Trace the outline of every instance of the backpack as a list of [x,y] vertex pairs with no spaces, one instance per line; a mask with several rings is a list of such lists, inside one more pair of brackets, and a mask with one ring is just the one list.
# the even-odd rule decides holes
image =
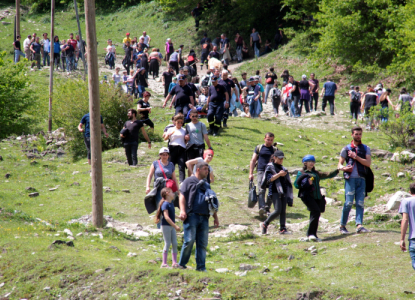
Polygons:
[[358,93],[354,91],[352,91],[352,95],[351,100],[354,102],[360,102],[360,93]]
[[209,76],[205,76],[201,83],[201,86],[204,87],[208,87],[209,83],[209,78],[210,80]]
[[279,88],[275,88],[273,89],[272,98],[276,100],[276,99],[280,98],[281,94],[281,90],[277,89]]
[[[261,150],[264,145],[265,144],[260,144],[262,145],[258,145],[256,146],[255,155],[256,153],[258,157]],[[273,147],[273,151],[274,153],[277,149],[278,151],[278,147],[274,146],[277,144],[274,144]],[[257,159],[255,164],[255,168],[257,168],[258,163],[258,159]]]

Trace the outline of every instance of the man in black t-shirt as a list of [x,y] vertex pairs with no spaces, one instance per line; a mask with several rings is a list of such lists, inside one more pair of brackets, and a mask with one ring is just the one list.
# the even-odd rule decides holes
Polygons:
[[20,42],[21,38],[22,37],[18,36],[16,37],[16,41],[13,43],[15,56],[14,62],[16,63],[19,62],[21,56],[25,57],[25,55],[21,50],[21,44]]
[[196,5],[198,6],[194,8],[191,13],[195,20],[195,23],[196,31],[198,31],[199,27],[200,14],[201,15],[203,11],[203,9],[200,2]]
[[207,117],[209,124],[210,130],[209,128],[208,134],[213,134],[213,136],[217,136],[220,128],[223,115],[225,109],[229,108],[229,95],[225,87],[219,84],[217,75],[211,78],[212,85],[209,87],[207,103],[208,109]]
[[213,57],[219,60],[220,60],[220,55],[218,51],[217,53],[217,46],[214,46],[212,51],[210,52],[208,56],[208,60]]
[[137,113],[136,109],[129,109],[127,115],[128,119],[125,123],[123,128],[120,133],[120,136],[123,140],[123,142],[127,159],[130,166],[137,166],[137,160],[138,138],[140,128],[144,137],[148,143],[148,148],[151,149],[151,142],[146,132],[143,127],[143,123],[136,119]]
[[290,75],[289,77],[289,81],[292,85],[291,93],[292,97],[292,100],[294,104],[294,110],[295,116],[293,117],[300,117],[300,113],[298,105],[299,103],[300,97],[300,93],[299,82],[294,80],[293,76]]
[[130,47],[130,43],[128,40],[125,44],[125,49],[124,47],[125,52],[125,56],[122,62],[123,65],[127,72],[127,74],[130,74],[130,68],[133,64],[133,48]]
[[148,82],[146,76],[146,72],[145,68],[140,68],[135,74],[133,78],[134,88],[134,92],[136,99],[138,95],[138,97],[142,98],[145,91],[145,88],[148,87]]
[[[163,108],[166,106],[167,102],[171,97],[176,96],[175,99],[175,115],[180,112],[181,113],[186,117],[189,110],[189,104],[191,104],[193,108],[194,104],[193,92],[190,87],[186,84],[184,75],[180,75],[179,74],[178,79],[179,84],[174,87],[168,95],[165,100],[163,104]],[[170,105],[170,109],[172,107],[173,101]]]
[[253,174],[256,163],[257,165],[257,193],[258,197],[259,213],[262,219],[269,211],[270,203],[266,203],[265,197],[266,189],[261,189],[261,184],[263,176],[265,172],[266,166],[269,162],[272,154],[278,149],[273,146],[274,138],[274,134],[270,132],[267,132],[264,139],[264,144],[256,146],[250,164],[249,180],[252,181],[255,179]]
[[140,99],[137,103],[137,110],[140,114],[141,116],[140,121],[144,124],[148,125],[152,131],[153,129],[154,131],[154,124],[149,117],[149,113],[151,113],[151,106],[149,102],[149,97],[150,99],[151,95],[147,90],[143,94],[143,99]]
[[204,37],[201,41],[201,58],[200,62],[201,66],[201,70],[203,70],[203,65],[206,64],[207,69],[208,67],[208,57],[211,47],[211,42],[210,38],[208,38],[206,33],[205,32]]
[[[219,80],[218,83],[226,88],[226,90],[230,98],[235,89],[235,85],[233,81],[232,80],[228,78],[228,71],[224,70],[222,72],[222,79]],[[229,107],[226,109],[225,110],[223,116],[223,127],[227,127],[227,121],[229,114]]]
[[167,97],[170,83],[172,82],[172,78],[175,76],[175,72],[173,70],[173,66],[169,65],[168,70],[164,72],[163,71],[162,78],[162,82],[164,86],[164,97]]

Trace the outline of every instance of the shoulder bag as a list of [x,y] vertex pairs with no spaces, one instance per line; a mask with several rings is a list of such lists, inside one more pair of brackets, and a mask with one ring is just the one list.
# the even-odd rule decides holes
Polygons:
[[166,181],[166,187],[170,188],[174,192],[176,192],[178,190],[177,185],[175,181],[171,179],[168,179],[166,175],[160,162],[160,160],[158,160],[159,165],[164,177]]

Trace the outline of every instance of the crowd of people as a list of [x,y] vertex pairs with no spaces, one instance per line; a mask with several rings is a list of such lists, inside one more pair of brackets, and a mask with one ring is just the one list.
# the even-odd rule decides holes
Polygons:
[[[86,53],[86,45],[85,41],[81,41],[79,35],[76,35],[74,40],[74,34],[70,33],[68,39],[60,41],[59,36],[54,36],[53,41],[50,40],[47,33],[43,33],[42,39],[35,33],[27,36],[23,43],[23,50],[22,52],[21,37],[17,36],[13,44],[14,50],[14,62],[16,63],[20,61],[20,57],[26,58],[30,61],[32,61],[31,70],[36,66],[38,70],[45,66],[50,66],[50,61],[53,60],[56,70],[60,70],[64,71],[66,68],[67,74],[78,68],[78,62]],[[53,43],[53,53],[51,53],[51,43]]]
[[[159,149],[159,157],[151,164],[146,182],[146,195],[145,202],[148,213],[156,212],[155,220],[165,239],[161,268],[168,267],[168,251],[172,245],[172,267],[185,269],[191,255],[193,244],[196,243],[196,271],[206,271],[205,263],[209,229],[209,218],[213,215],[215,227],[219,226],[218,210],[219,202],[211,186],[215,180],[212,162],[214,155],[209,136],[217,137],[221,130],[226,130],[228,118],[239,114],[253,118],[260,117],[269,95],[276,117],[282,114],[301,118],[303,106],[306,113],[317,110],[319,97],[322,97],[322,111],[329,105],[331,115],[335,115],[335,97],[338,89],[336,83],[329,80],[323,83],[320,91],[320,83],[315,74],[303,75],[301,81],[296,81],[287,69],[278,76],[272,67],[263,77],[258,70],[250,77],[243,72],[239,81],[227,67],[226,44],[224,53],[219,54],[215,45],[201,60],[201,69],[204,65],[203,58],[216,59],[220,64],[209,65],[206,75],[199,79],[195,65],[198,61],[192,50],[187,58],[182,58],[182,45],[175,51],[170,38],[166,42],[164,59],[169,62],[167,70],[161,75],[164,94],[163,108],[168,105],[175,108],[171,123],[164,128],[163,138],[168,145]],[[329,172],[316,171],[316,160],[312,154],[304,156],[301,162],[302,168],[293,182],[284,163],[284,152],[276,147],[273,132],[265,133],[264,143],[256,146],[250,163],[249,181],[253,182],[256,168],[258,214],[263,221],[260,225],[261,234],[268,234],[270,224],[279,218],[279,234],[289,233],[286,224],[287,208],[294,205],[294,187],[298,189],[298,196],[310,212],[309,226],[306,235],[300,240],[322,242],[318,235],[319,219],[326,206],[325,197],[320,190],[320,180],[332,178],[342,171],[345,182],[345,200],[339,226],[339,234],[348,234],[347,225],[353,202],[356,206],[355,231],[360,234],[370,232],[363,225],[365,195],[373,190],[374,175],[371,171],[371,149],[362,143],[362,127],[354,126],[351,132],[352,141],[340,150],[340,157],[337,168]],[[120,133],[129,166],[136,166],[140,131],[151,149],[151,142],[143,125],[153,130],[154,124],[151,119],[150,93],[146,89],[149,75],[157,76],[163,57],[156,47],[148,55],[150,37],[144,32],[138,43],[136,38],[130,39],[128,33],[123,42],[125,53],[123,64],[127,71],[128,65],[135,65],[138,71],[130,70],[132,79],[124,81],[132,84],[125,89],[139,98],[136,109],[128,109],[127,119]],[[358,87],[352,87],[349,93],[351,114],[356,122],[360,112],[367,116],[369,130],[373,120],[368,116],[372,107],[381,104],[382,108],[396,108],[390,98],[391,91],[379,83],[375,88],[369,87],[366,93],[360,92]],[[89,113],[82,118],[78,128],[83,134],[90,161],[89,118]],[[180,211],[179,217],[183,222],[184,240],[179,261],[176,232],[182,229],[176,224],[175,205]],[[404,88],[399,99],[400,110],[408,109],[414,102]],[[108,40],[107,55],[116,55],[115,47]],[[117,84],[123,82],[117,67],[113,79]],[[415,213],[407,208],[401,212],[411,215]],[[141,56],[137,56],[137,49],[143,49]],[[109,58],[110,68],[114,67],[113,61]],[[201,121],[206,115],[208,125]],[[283,81],[280,89],[278,81],[279,77]],[[403,238],[402,249],[407,249]],[[101,119],[102,129],[106,135],[105,128]],[[176,165],[180,171],[176,177]]]

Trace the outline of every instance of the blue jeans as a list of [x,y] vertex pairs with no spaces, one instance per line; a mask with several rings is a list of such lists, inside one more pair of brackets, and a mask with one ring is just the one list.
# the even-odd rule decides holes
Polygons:
[[139,98],[143,98],[143,94],[145,91],[145,86],[139,85],[137,85],[136,93],[135,93],[137,96],[137,93]]
[[44,50],[43,55],[43,66],[46,66],[46,60],[47,62],[47,66],[51,65],[50,64],[50,59],[49,52],[45,52]]
[[68,55],[66,58],[66,62],[67,72],[69,72],[73,70],[74,70],[74,56],[69,57]]
[[260,55],[260,51],[259,47],[260,49],[259,41],[254,41],[253,44],[254,52],[256,57],[258,58]]
[[206,251],[208,244],[209,222],[209,216],[203,216],[193,213],[189,213],[186,219],[183,223],[184,237],[184,242],[181,251],[181,255],[179,265],[185,267],[188,262],[190,258],[194,242],[196,241],[196,249],[195,253],[196,263],[196,270],[201,271],[206,270],[205,264],[206,258]]
[[25,57],[25,55],[22,51],[18,50],[15,50],[14,53],[15,53],[15,57],[14,61],[15,63],[19,62],[20,55],[21,56]]
[[345,181],[345,202],[342,213],[341,220],[341,225],[346,226],[351,208],[355,199],[356,203],[356,225],[362,225],[364,210],[365,186],[365,178],[351,178],[346,180]]
[[267,102],[267,100],[269,93],[273,87],[273,84],[266,84],[265,95],[264,103],[266,104]]
[[409,242],[408,248],[412,262],[412,266],[415,271],[415,239],[410,239]]

